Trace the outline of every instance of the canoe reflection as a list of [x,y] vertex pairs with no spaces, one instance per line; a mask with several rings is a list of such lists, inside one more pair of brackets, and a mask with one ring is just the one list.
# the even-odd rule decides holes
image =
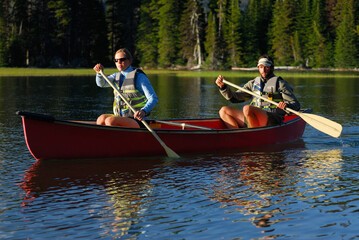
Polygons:
[[23,183],[19,185],[29,194],[34,196],[57,186],[60,187],[65,187],[69,184],[72,185],[75,183],[79,185],[96,184],[107,185],[112,176],[119,172],[128,172],[128,178],[149,178],[142,170],[149,170],[157,165],[162,164],[165,158],[144,158],[142,159],[115,159],[111,160],[107,159],[101,160],[56,160],[38,161],[34,163],[30,169],[26,170]]
[[[161,165],[166,162],[166,158],[162,158],[148,159],[106,160],[61,160],[37,161],[31,168],[27,170],[23,181],[20,185],[26,193],[21,205],[29,212],[34,211],[33,209],[38,209],[47,204],[41,200],[45,198],[61,198],[61,201],[65,201],[70,195],[74,194],[79,203],[83,202],[87,202],[89,197],[96,198],[103,202],[103,206],[98,214],[105,215],[105,220],[101,221],[101,228],[105,230],[105,234],[118,238],[127,234],[130,228],[135,222],[141,209],[142,204],[139,197],[151,189],[149,182],[155,172],[153,169]],[[96,215],[96,210],[88,210],[88,213],[84,212],[85,215],[89,215],[99,219]],[[67,209],[77,208],[79,204],[68,203],[64,208]],[[107,197],[103,199],[103,192]]]

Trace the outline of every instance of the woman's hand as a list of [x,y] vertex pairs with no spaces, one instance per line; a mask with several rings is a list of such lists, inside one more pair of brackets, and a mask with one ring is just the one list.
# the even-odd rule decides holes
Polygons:
[[134,117],[134,118],[140,120],[138,121],[142,121],[142,120],[146,115],[145,111],[143,110],[142,110],[135,112]]
[[93,68],[96,73],[100,73],[101,72],[99,71],[104,69],[102,65],[99,63],[95,65],[94,68]]

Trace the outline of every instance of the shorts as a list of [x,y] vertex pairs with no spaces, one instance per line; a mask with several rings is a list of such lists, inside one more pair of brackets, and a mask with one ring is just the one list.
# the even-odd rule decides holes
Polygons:
[[267,125],[265,126],[271,126],[278,125],[282,123],[284,119],[284,116],[277,113],[269,112],[267,112],[268,118]]
[[[267,112],[268,119],[267,122],[266,126],[271,126],[278,125],[282,123],[284,119],[284,116],[281,115],[276,113],[271,112]],[[245,128],[248,127],[248,123],[246,117],[244,117],[244,122]]]

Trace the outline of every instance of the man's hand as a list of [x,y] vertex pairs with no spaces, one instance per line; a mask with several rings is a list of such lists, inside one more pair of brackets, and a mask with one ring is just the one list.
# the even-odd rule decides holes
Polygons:
[[225,84],[223,82],[224,78],[225,80],[224,76],[220,75],[219,75],[215,82],[216,83],[218,87],[222,88]]
[[277,106],[277,108],[279,108],[285,110],[285,109],[287,105],[287,104],[283,102],[279,102]]

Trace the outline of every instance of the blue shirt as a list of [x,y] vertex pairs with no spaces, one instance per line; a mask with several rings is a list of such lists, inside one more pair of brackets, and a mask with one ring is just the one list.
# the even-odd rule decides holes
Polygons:
[[[145,95],[147,99],[148,100],[146,104],[141,110],[145,111],[148,114],[158,103],[158,99],[156,94],[149,80],[145,74],[141,73],[140,72],[137,76],[135,88],[139,91]],[[101,75],[102,74],[97,74],[96,77],[96,85],[102,88],[107,87],[111,87],[108,83]],[[120,73],[125,76],[120,79],[119,87],[121,88],[122,85],[124,80],[128,73],[134,70],[131,66],[125,70]],[[121,74],[118,72],[107,77],[112,83],[114,83],[117,74]]]

